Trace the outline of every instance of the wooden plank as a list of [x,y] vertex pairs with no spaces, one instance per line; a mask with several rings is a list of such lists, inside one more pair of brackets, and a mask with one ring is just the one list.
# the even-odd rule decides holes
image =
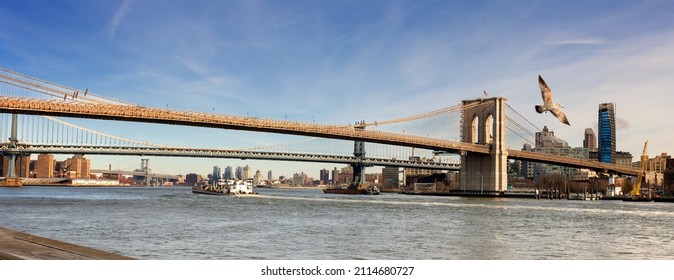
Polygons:
[[117,254],[77,245],[41,237],[4,228],[0,228],[0,259],[13,260],[129,260],[134,258],[127,257]]

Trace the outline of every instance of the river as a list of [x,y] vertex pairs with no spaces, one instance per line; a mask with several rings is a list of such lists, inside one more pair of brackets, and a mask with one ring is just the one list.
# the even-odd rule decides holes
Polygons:
[[261,194],[256,197],[229,197],[192,194],[188,187],[153,188],[149,187],[25,187],[19,188],[0,188],[0,226],[41,236],[143,259],[168,259],[191,260],[209,259],[230,260],[279,259],[348,260],[361,259],[468,260],[665,259],[674,259],[674,203],[637,203],[617,201],[585,201],[419,196],[386,193],[379,196],[356,196],[324,194],[319,190],[293,189],[256,189]]

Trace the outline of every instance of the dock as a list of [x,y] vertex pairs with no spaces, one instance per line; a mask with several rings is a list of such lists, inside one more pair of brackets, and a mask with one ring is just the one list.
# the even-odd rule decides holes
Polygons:
[[131,260],[132,258],[117,254],[77,245],[59,241],[41,237],[0,227],[0,260]]

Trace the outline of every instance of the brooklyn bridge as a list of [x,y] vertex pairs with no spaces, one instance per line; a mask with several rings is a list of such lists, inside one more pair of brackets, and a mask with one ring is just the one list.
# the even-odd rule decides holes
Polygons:
[[[32,77],[5,69],[0,70],[0,110],[6,117],[0,132],[10,141],[1,143],[0,152],[13,158],[22,155],[46,153],[120,155],[146,155],[176,157],[207,157],[345,163],[363,167],[371,165],[460,170],[461,189],[497,192],[507,190],[507,159],[516,159],[591,170],[615,175],[638,175],[638,170],[634,168],[567,156],[547,154],[510,148],[522,143],[533,143],[534,132],[541,131],[507,103],[505,98],[497,97],[463,100],[457,105],[424,113],[390,120],[339,125],[322,124],[169,109],[138,105],[93,93],[87,89],[81,90]],[[213,149],[166,146],[106,134],[67,123],[55,117],[62,117],[186,126],[307,136],[307,140],[296,144],[246,149]],[[461,161],[415,160],[400,152],[405,148],[413,148],[431,158],[439,153],[459,156]],[[313,141],[334,142],[319,152],[301,151]],[[365,151],[351,150],[345,143],[365,144]],[[13,174],[2,174],[12,178]]]

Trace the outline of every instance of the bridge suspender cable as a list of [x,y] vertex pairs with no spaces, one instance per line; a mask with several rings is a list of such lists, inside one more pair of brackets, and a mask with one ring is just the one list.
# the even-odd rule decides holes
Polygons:
[[52,121],[66,126],[72,128],[79,130],[77,131],[82,131],[90,133],[99,136],[124,142],[136,144],[144,146],[161,147],[169,147],[165,146],[148,142],[143,142],[130,139],[103,133],[86,128],[67,122],[58,119],[50,116],[43,116],[43,117]]

